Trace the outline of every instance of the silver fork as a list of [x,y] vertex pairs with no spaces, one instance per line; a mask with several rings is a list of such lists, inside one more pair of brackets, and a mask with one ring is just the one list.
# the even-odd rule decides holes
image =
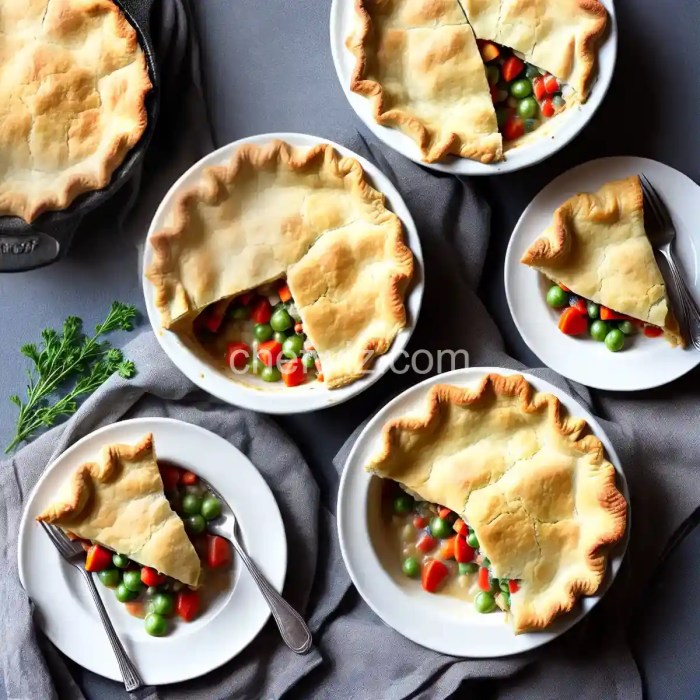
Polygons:
[[209,483],[200,477],[200,481],[219,499],[222,505],[222,512],[219,517],[206,523],[209,531],[230,541],[253,578],[269,607],[285,644],[293,651],[298,654],[305,654],[310,650],[312,643],[312,636],[306,624],[300,614],[286,601],[282,597],[267,580],[254,562],[247,554],[236,536],[237,524],[235,514],[221,494]]
[[132,692],[143,687],[144,683],[123,647],[114,629],[94,582],[92,575],[84,567],[84,550],[78,542],[70,540],[61,529],[41,522],[42,526],[63,559],[80,571],[87,584],[118,663],[126,691]]
[[645,201],[648,205],[654,226],[648,233],[652,245],[663,255],[667,262],[681,303],[683,319],[679,319],[684,326],[688,336],[695,348],[700,349],[700,310],[687,286],[673,257],[672,246],[676,233],[671,216],[666,206],[656,190],[645,175],[641,174],[640,179]]

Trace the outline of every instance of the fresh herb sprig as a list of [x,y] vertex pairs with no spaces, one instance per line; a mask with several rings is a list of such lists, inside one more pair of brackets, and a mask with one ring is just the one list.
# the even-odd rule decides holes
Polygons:
[[[114,301],[106,320],[95,327],[94,335],[90,338],[82,333],[82,320],[74,315],[66,318],[60,333],[52,329],[42,331],[42,345],[26,344],[21,349],[22,354],[32,361],[33,366],[27,370],[28,378],[27,396],[24,402],[16,394],[9,398],[19,409],[15,436],[6,449],[8,453],[30,437],[40,428],[52,426],[61,418],[73,414],[77,409],[79,397],[92,393],[115,372],[126,379],[135,375],[135,367],[132,361],[124,359],[122,352],[101,339],[104,335],[117,330],[133,330],[136,311],[135,306]],[[65,394],[51,401],[61,390],[66,390]]]

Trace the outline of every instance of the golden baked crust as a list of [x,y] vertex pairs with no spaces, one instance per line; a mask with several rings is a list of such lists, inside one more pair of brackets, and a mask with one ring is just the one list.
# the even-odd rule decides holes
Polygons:
[[385,207],[385,197],[370,186],[358,161],[339,155],[331,145],[321,144],[305,150],[277,140],[265,147],[248,144],[238,149],[228,165],[205,169],[201,184],[181,194],[173,207],[168,228],[150,237],[155,256],[146,274],[155,286],[155,299],[164,327],[187,335],[197,314],[209,304],[236,295],[287,275],[290,288],[301,315],[304,329],[318,351],[326,384],[333,389],[359,377],[370,355],[386,352],[397,333],[405,326],[404,294],[413,272],[413,256],[404,243],[401,221]]
[[474,389],[439,384],[428,391],[426,411],[421,415],[390,420],[384,427],[382,447],[366,468],[380,476],[393,479],[420,498],[453,509],[475,530],[482,552],[490,559],[494,577],[520,580],[520,589],[511,595],[511,622],[516,633],[546,628],[557,615],[571,610],[579,596],[595,594],[603,580],[609,549],[623,538],[626,526],[627,503],[615,484],[615,469],[605,458],[603,444],[589,432],[587,422],[567,415],[556,396],[535,392],[521,375],[503,376],[491,373]]
[[502,159],[502,141],[481,57],[472,31],[457,0],[356,0],[357,26],[347,43],[357,60],[351,83],[351,90],[372,99],[375,119],[378,123],[399,128],[416,141],[426,162],[438,161],[451,154],[487,163]]
[[145,97],[151,87],[144,55],[134,29],[112,0],[22,0],[18,2],[4,2],[0,8],[0,215],[17,215],[31,222],[44,211],[66,208],[81,193],[105,187],[128,152],[138,141],[146,126]]
[[594,194],[578,194],[564,202],[554,213],[552,225],[526,250],[521,262],[538,270],[555,282],[563,284],[577,294],[620,313],[663,328],[665,337],[671,344],[684,346],[685,342],[673,313],[664,282],[644,227],[643,195],[639,177],[632,177],[607,183]]
[[35,519],[56,525],[82,538],[94,541],[143,565],[191,586],[198,586],[201,567],[198,556],[185,531],[183,521],[171,508],[165,496],[156,460],[152,434],[148,434],[136,445],[117,444],[104,447],[100,462],[81,464],[66,483],[55,501]]
[[589,94],[592,78],[595,72],[597,52],[607,26],[607,12],[599,0],[459,0],[478,38],[494,41],[520,52],[527,62],[544,69],[572,87],[576,94],[575,98],[584,103]]

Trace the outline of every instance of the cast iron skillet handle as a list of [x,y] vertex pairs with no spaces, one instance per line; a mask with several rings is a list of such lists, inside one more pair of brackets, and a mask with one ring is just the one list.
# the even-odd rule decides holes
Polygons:
[[[155,0],[118,0],[118,4],[129,14],[137,25],[145,32],[149,32],[150,26],[150,18],[151,10]],[[171,0],[163,0],[167,2]]]
[[28,232],[17,235],[6,233],[0,233],[0,272],[17,272],[35,268],[48,264],[58,259],[61,253],[61,245],[58,239],[42,231],[32,229]]

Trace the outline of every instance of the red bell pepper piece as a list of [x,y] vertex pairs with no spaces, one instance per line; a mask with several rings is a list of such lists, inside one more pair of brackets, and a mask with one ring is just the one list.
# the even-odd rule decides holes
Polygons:
[[535,96],[538,101],[542,101],[546,97],[547,93],[543,76],[535,77],[532,82],[533,92]]
[[149,586],[158,586],[164,583],[167,577],[158,573],[155,569],[143,566],[141,570],[141,580],[144,585]]
[[448,568],[444,563],[438,560],[430,560],[423,566],[421,579],[423,589],[428,592],[435,593],[448,575]]
[[466,538],[468,534],[468,527],[465,522],[461,518],[457,518],[453,525],[453,529],[457,534],[462,536],[462,537]]
[[278,342],[274,340],[269,340],[260,344],[258,348],[258,358],[268,367],[275,366],[282,351],[282,345]]
[[479,568],[478,580],[478,584],[479,588],[483,591],[490,591],[489,570],[484,567]]
[[416,545],[417,549],[423,553],[427,553],[435,549],[437,542],[435,538],[430,535],[426,533],[419,539]]
[[579,297],[572,298],[570,302],[570,308],[574,309],[582,315],[587,316],[588,312],[587,309],[587,305],[585,301]]
[[165,491],[174,491],[177,487],[180,481],[181,475],[181,470],[173,465],[162,463],[159,462],[158,466],[161,478],[163,482]]
[[519,585],[517,581],[517,580],[512,579],[508,581],[509,591],[512,594],[517,592],[519,589]]
[[176,602],[176,612],[182,619],[188,622],[194,619],[199,612],[200,604],[199,596],[197,591],[185,588],[177,593]]
[[443,519],[447,519],[452,513],[452,512],[449,508],[443,507],[439,507],[438,509],[438,513],[439,517]]
[[547,118],[552,117],[555,113],[555,108],[551,99],[552,98],[547,98],[541,102],[540,108],[541,114]]
[[475,550],[469,546],[464,537],[458,535],[455,540],[454,548],[455,558],[458,563],[467,563],[473,561],[475,554]]
[[85,565],[85,569],[90,572],[99,572],[109,567],[112,562],[112,553],[107,549],[98,544],[94,544],[88,548]]
[[248,306],[253,299],[256,295],[255,292],[247,292],[240,295],[235,300],[243,306]]
[[560,331],[568,335],[579,335],[585,333],[587,330],[588,325],[586,316],[582,315],[578,310],[571,307],[566,307],[562,313],[558,325]]
[[664,330],[656,326],[650,325],[646,325],[643,330],[644,335],[652,338],[661,336]]
[[297,322],[294,326],[294,332],[297,334],[302,334],[303,332],[303,325],[301,322]]
[[290,289],[286,283],[281,283],[278,289],[278,294],[282,302],[288,302],[292,299],[292,295]]
[[629,317],[623,314],[620,314],[604,306],[600,306],[600,316],[601,320],[608,321],[620,321],[629,320]]
[[181,483],[184,485],[195,485],[198,481],[197,475],[190,471],[183,471],[181,475]]
[[240,341],[228,343],[225,356],[226,365],[233,369],[243,369],[247,364],[248,360],[251,356],[251,351],[250,347],[247,343]]
[[511,82],[521,73],[524,68],[524,62],[516,56],[511,56],[503,63],[502,72],[503,79],[507,82]]
[[229,304],[229,300],[222,300],[206,308],[200,315],[197,320],[200,325],[213,334],[218,332],[222,324]]
[[423,516],[416,515],[413,519],[413,526],[417,529],[421,529],[425,528],[428,524],[428,518]]
[[251,310],[251,318],[254,324],[266,324],[270,321],[272,313],[272,308],[267,298],[263,297],[256,301]]
[[231,550],[229,543],[226,539],[216,535],[207,535],[207,565],[211,568],[218,568],[226,566],[230,564],[232,559]]
[[280,369],[283,381],[287,387],[292,387],[304,384],[306,377],[306,372],[304,367],[300,358],[296,357],[282,365]]
[[524,121],[517,116],[513,115],[508,117],[503,126],[502,132],[505,139],[508,140],[514,140],[523,136],[525,132]]
[[560,90],[560,86],[557,78],[551,75],[549,75],[544,78],[544,86],[547,94],[552,95],[557,94]]

